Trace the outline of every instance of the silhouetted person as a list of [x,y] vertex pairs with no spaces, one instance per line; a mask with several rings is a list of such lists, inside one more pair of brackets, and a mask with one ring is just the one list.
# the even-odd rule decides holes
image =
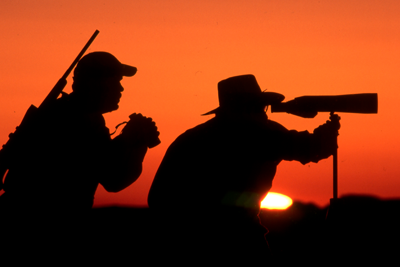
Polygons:
[[34,128],[25,142],[17,161],[10,167],[4,183],[5,194],[0,198],[1,212],[8,212],[5,217],[12,220],[17,216],[22,216],[28,220],[16,220],[24,226],[41,219],[40,225],[59,223],[58,216],[64,219],[82,220],[81,214],[85,214],[92,207],[95,193],[99,183],[109,192],[118,192],[132,184],[142,173],[142,163],[148,148],[148,136],[155,138],[160,134],[151,118],[144,117],[140,114],[134,114],[120,135],[111,140],[109,129],[106,126],[103,114],[118,109],[123,89],[121,81],[124,76],[131,77],[137,72],[136,68],[119,62],[112,54],[104,52],[94,52],[88,54],[81,59],[75,68],[71,94],[65,94],[51,105],[41,110]]
[[267,231],[259,222],[260,203],[270,189],[278,164],[283,160],[296,160],[304,164],[321,160],[330,156],[337,149],[336,139],[340,125],[337,117],[314,130],[314,133],[290,131],[276,122],[269,120],[265,112],[265,106],[283,101],[284,97],[276,93],[262,92],[253,74],[228,78],[218,83],[219,108],[205,114],[215,114],[214,118],[183,133],[169,147],[157,172],[149,193],[148,204],[156,213],[160,228],[159,238],[161,246],[160,251],[168,251],[167,255],[179,259],[188,255],[193,259],[228,261],[232,263],[239,261],[264,262],[269,248],[264,238]]

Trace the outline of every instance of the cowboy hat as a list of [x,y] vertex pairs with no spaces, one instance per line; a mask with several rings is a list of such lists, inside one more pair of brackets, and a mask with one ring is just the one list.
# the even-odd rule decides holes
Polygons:
[[263,92],[258,84],[254,75],[248,74],[250,75],[243,75],[231,77],[221,81],[218,84],[218,89],[219,107],[201,115],[207,115],[214,114],[221,110],[235,112],[242,111],[252,107],[265,106],[279,103],[283,101],[285,97],[279,93],[269,92]]

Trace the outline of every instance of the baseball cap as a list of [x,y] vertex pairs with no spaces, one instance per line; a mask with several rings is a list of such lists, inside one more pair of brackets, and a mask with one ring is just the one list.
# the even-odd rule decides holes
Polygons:
[[81,79],[101,78],[101,77],[118,75],[130,77],[134,75],[137,71],[137,68],[129,65],[123,64],[114,56],[108,52],[96,51],[98,52],[93,52],[86,55],[79,61],[74,71],[74,80]]

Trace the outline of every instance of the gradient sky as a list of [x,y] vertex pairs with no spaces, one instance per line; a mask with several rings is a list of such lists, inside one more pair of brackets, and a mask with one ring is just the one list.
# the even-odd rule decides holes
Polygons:
[[[106,193],[101,186],[96,194],[95,206],[116,204],[123,205],[146,205],[146,198],[154,175],[168,146],[182,132],[211,118],[200,115],[218,106],[217,81],[233,76],[250,73],[255,75],[262,89],[284,94],[287,100],[303,95],[332,95],[362,93],[378,93],[378,115],[340,114],[342,127],[339,138],[339,195],[354,193],[369,194],[385,198],[400,197],[400,140],[399,114],[400,2],[396,0],[337,0],[333,1],[257,0],[192,1],[182,0],[64,1],[38,0],[34,1],[2,0],[0,4],[0,109],[0,143],[5,143],[31,104],[38,106],[67,68],[96,29],[101,32],[88,51],[106,51],[115,55],[121,62],[136,66],[139,72],[132,78],[125,78],[122,83],[125,88],[119,110],[106,115],[107,125],[111,130],[135,111],[154,118],[161,133],[162,144],[148,151],[142,175],[132,186],[117,194]],[[317,164],[312,163],[304,166],[297,162],[281,162],[271,190],[288,195],[294,199],[324,205],[332,198],[332,157]],[[329,118],[329,114],[323,112],[313,119],[306,119],[287,114],[268,113],[269,117],[290,129],[311,131]],[[65,91],[70,93],[71,77]]]

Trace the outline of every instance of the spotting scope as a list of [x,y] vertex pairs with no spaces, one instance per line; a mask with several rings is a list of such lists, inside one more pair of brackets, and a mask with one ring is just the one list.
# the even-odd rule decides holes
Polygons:
[[286,102],[271,105],[271,112],[285,112],[305,118],[313,118],[320,112],[337,112],[354,113],[373,114],[377,113],[377,108],[378,102],[376,93],[364,93],[360,94],[339,95],[325,96],[302,96]]

